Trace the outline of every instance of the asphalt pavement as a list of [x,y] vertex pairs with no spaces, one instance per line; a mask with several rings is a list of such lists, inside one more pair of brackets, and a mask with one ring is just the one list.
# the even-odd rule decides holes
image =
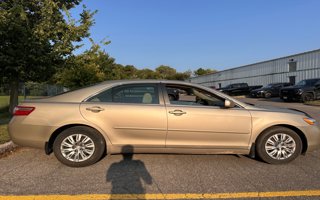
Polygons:
[[[237,155],[185,155],[163,154],[135,154],[132,158],[119,155],[107,156],[94,165],[83,168],[70,168],[59,163],[53,154],[46,156],[43,150],[27,148],[19,148],[16,152],[0,159],[0,199],[7,199],[6,195],[37,195],[58,194],[63,195],[96,194],[111,194],[107,197],[113,198],[126,199],[122,196],[115,196],[119,194],[138,194],[137,199],[149,198],[151,194],[163,195],[160,199],[178,199],[181,194],[185,195],[180,199],[191,199],[197,194],[213,194],[220,193],[227,194],[252,193],[259,192],[265,194],[282,191],[289,191],[294,194],[294,191],[306,191],[300,195],[292,195],[287,197],[269,196],[273,199],[320,199],[320,155],[320,151],[309,153],[305,156],[301,156],[291,163],[284,165],[270,165],[245,156]],[[275,99],[270,102],[257,99],[244,99],[240,100],[261,105],[271,105],[279,107],[293,107],[304,111],[319,120],[320,107],[307,106],[299,103],[283,103]],[[310,191],[318,192],[318,195],[311,197],[303,196]],[[260,199],[259,196],[252,199]],[[247,199],[247,197],[243,198],[236,199]],[[91,199],[95,199],[93,195]]]

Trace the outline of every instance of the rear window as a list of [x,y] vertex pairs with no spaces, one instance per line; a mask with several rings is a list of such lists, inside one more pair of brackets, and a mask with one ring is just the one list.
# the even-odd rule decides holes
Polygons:
[[109,89],[98,94],[88,99],[88,102],[107,102],[120,103],[151,104],[159,104],[159,100],[158,89],[157,85],[153,84],[144,84],[142,85],[129,85],[119,86]]

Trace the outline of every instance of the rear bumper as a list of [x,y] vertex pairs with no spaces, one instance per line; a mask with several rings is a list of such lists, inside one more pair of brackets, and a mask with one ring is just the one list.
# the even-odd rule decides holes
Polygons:
[[55,127],[48,126],[29,124],[24,122],[25,117],[21,116],[17,116],[19,117],[13,117],[10,122],[8,126],[8,129],[11,140],[16,144],[20,146],[32,147],[37,148],[45,148],[45,144],[49,139],[54,128]]

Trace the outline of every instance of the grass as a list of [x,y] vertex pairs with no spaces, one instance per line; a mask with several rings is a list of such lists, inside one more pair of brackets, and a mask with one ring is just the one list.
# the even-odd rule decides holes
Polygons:
[[[7,124],[8,124],[11,118],[11,114],[8,112],[9,108],[9,96],[0,96],[0,144],[10,141],[10,139],[7,128]],[[25,99],[24,98],[23,96],[19,96],[19,97],[18,101],[20,102]],[[34,98],[36,97],[30,96],[28,96],[29,100],[30,98]]]
[[[0,96],[0,113],[4,108],[8,107],[10,99],[9,96]],[[24,100],[24,97],[23,96],[19,96],[18,99],[19,103],[20,102]],[[26,98],[35,98],[33,97],[29,97],[29,96]]]
[[[9,107],[9,96],[0,96],[0,144],[6,143],[6,142],[10,141],[10,139],[7,128],[7,125],[11,118],[11,116],[9,112],[8,113]],[[23,100],[23,98],[21,95],[19,98],[19,101]]]
[[9,112],[8,111],[8,106],[4,107],[1,107],[0,110],[0,144],[2,144],[6,142],[10,141],[10,138],[8,133],[7,126],[8,123],[11,118],[11,116]]
[[7,128],[7,124],[3,124],[1,125],[0,126],[0,144],[6,143],[6,142],[10,141],[10,139]]
[[306,106],[307,105],[320,106],[320,100],[317,100],[313,101],[305,102]]

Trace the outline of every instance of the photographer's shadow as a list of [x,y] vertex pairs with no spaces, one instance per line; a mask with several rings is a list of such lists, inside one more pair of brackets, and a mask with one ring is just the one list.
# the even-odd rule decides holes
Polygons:
[[116,199],[123,198],[123,194],[128,194],[128,197],[133,196],[137,199],[145,199],[145,195],[146,191],[145,186],[147,183],[148,185],[152,184],[152,178],[146,168],[144,164],[141,160],[133,160],[133,148],[131,145],[127,145],[122,148],[123,156],[123,160],[117,163],[113,163],[107,171],[106,180],[107,182],[111,182],[112,186],[111,195],[112,193],[111,199]]

